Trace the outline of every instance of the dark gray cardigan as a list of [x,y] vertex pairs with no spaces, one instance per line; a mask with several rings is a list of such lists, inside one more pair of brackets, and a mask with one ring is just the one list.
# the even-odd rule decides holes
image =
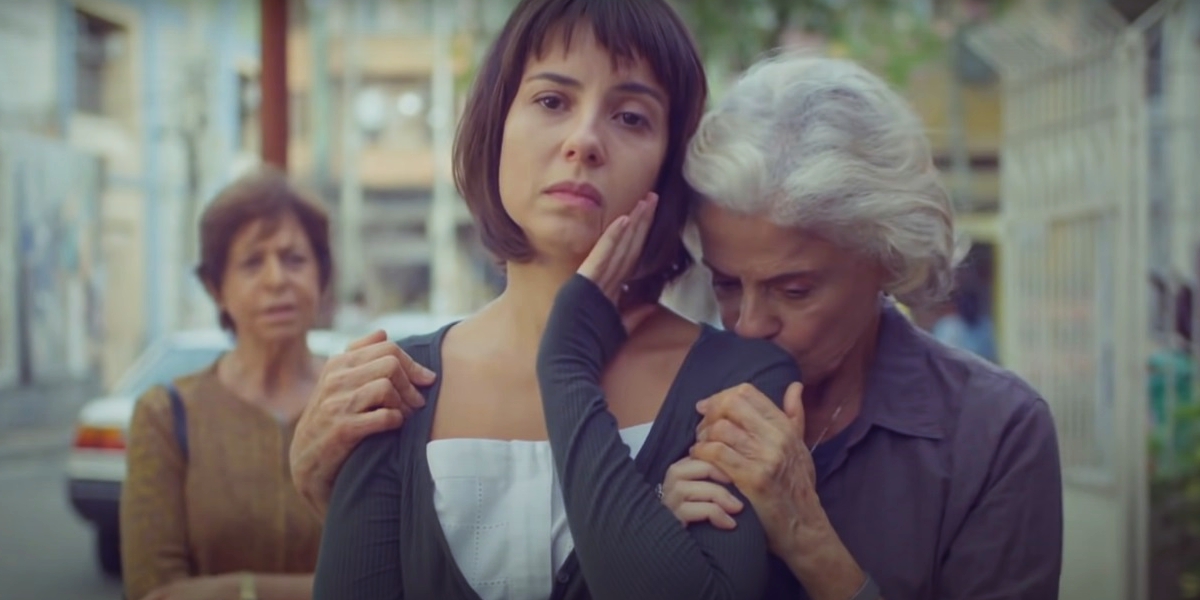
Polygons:
[[[538,358],[538,373],[548,431],[575,548],[559,572],[551,598],[631,600],[712,599],[746,600],[762,597],[768,585],[768,550],[763,528],[747,501],[733,531],[720,531],[705,523],[684,528],[656,497],[654,484],[663,480],[667,467],[688,453],[700,418],[694,403],[737,384],[750,382],[779,404],[787,385],[800,377],[793,359],[770,342],[739,339],[735,335],[706,327],[685,360],[636,459],[621,440],[615,418],[608,412],[599,377],[626,337],[617,311],[591,282],[577,275],[561,290],[549,320]],[[324,531],[314,586],[314,599],[478,599],[455,564],[433,504],[434,487],[425,454],[438,395],[437,383],[425,391],[428,405],[413,415],[400,430],[382,433],[365,440],[350,456],[336,481]],[[403,341],[400,346],[418,362],[440,373],[443,330]]]

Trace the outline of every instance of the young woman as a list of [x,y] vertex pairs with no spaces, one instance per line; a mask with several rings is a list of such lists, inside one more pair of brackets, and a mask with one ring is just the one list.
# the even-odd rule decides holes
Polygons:
[[[740,513],[736,532],[680,525],[655,492],[669,465],[684,456],[695,438],[696,402],[732,386],[750,383],[778,403],[799,374],[792,359],[767,341],[750,341],[688,321],[657,304],[660,293],[690,262],[680,240],[691,197],[681,175],[682,154],[703,110],[706,88],[700,62],[688,31],[665,1],[526,0],[518,6],[488,55],[468,102],[455,149],[456,179],[489,248],[506,262],[507,287],[496,301],[459,324],[394,345],[372,337],[327,365],[316,396],[351,396],[366,407],[389,402],[408,413],[406,427],[364,440],[342,468],[330,500],[314,592],[316,598],[621,598],[759,598],[767,588],[768,554],[764,534],[752,510]],[[429,368],[437,382],[417,396],[404,372],[411,361]]]

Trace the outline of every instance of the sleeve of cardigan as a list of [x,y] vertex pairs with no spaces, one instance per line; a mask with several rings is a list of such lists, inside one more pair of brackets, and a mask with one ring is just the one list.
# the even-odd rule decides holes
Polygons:
[[354,449],[337,476],[325,520],[313,588],[313,600],[353,598],[357,600],[403,599],[400,548],[400,516],[402,484],[392,461],[399,446],[396,431],[386,431],[367,438]]
[[[768,576],[768,547],[763,528],[749,504],[735,518],[738,526],[732,531],[719,531],[701,524],[685,529],[658,499],[652,485],[644,480],[620,437],[616,420],[608,410],[599,379],[604,367],[623,342],[625,334],[618,312],[593,283],[577,274],[559,293],[539,349],[538,374],[548,431],[578,560],[589,590],[597,598],[644,598],[741,599],[762,597]],[[794,362],[779,350],[761,353],[761,362],[745,371],[744,381],[714,382],[720,384],[751,383],[779,404],[787,385],[800,378]],[[715,365],[735,363],[753,365],[764,345],[748,344],[746,356],[711,356]],[[729,368],[713,368],[714,377],[728,377]]]
[[186,465],[176,440],[168,396],[164,389],[156,387],[145,394],[136,403],[129,431],[127,450],[127,477],[122,487],[119,514],[124,587],[128,598],[140,599],[153,590],[177,580],[191,576],[191,561],[187,538],[184,488],[186,472]]

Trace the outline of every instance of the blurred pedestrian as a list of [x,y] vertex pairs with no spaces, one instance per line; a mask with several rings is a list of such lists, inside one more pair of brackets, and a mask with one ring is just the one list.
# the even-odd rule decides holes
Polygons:
[[201,262],[195,272],[218,307],[220,325],[233,336],[236,345],[207,368],[150,391],[138,400],[131,424],[127,476],[122,495],[120,517],[125,591],[129,600],[252,598],[309,599],[321,532],[320,520],[294,488],[286,455],[296,421],[314,389],[323,361],[311,354],[306,336],[317,317],[321,295],[330,280],[332,268],[327,217],[324,210],[301,194],[283,174],[265,168],[245,176],[221,192],[203,213],[199,228]]

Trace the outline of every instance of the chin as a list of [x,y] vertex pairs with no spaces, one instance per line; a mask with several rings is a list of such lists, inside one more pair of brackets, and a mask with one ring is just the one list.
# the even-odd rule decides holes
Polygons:
[[292,323],[286,324],[274,323],[272,324],[264,324],[257,328],[256,332],[257,337],[265,342],[274,343],[286,343],[304,339],[310,327],[305,327],[299,323]]
[[571,227],[559,227],[555,231],[529,237],[537,249],[544,255],[570,257],[582,261],[591,251],[600,237],[600,233],[595,227],[578,225]]

